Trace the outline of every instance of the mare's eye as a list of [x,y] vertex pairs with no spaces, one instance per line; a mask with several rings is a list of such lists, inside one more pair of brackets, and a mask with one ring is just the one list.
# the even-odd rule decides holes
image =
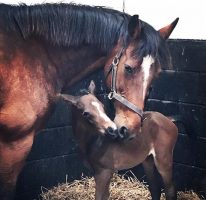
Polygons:
[[128,74],[133,74],[134,72],[134,68],[133,68],[130,66],[126,64],[125,65],[125,72]]
[[90,113],[88,112],[84,112],[82,113],[83,117],[88,118],[90,117]]

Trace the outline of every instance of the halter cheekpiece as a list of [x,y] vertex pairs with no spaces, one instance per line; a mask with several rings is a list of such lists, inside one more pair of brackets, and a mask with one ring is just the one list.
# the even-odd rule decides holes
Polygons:
[[127,107],[131,110],[138,114],[141,118],[142,120],[143,118],[143,110],[138,108],[138,107],[129,101],[121,95],[116,92],[116,84],[117,70],[120,59],[124,51],[124,48],[121,48],[121,49],[116,55],[113,60],[107,75],[106,74],[106,79],[110,72],[112,72],[111,89],[110,94],[109,92],[108,97],[111,101],[111,99],[115,99]]

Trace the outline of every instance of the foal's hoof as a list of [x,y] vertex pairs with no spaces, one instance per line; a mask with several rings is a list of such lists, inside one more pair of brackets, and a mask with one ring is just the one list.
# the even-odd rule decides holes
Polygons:
[[118,131],[113,129],[114,128],[108,127],[106,131],[106,134],[105,135],[111,139],[114,140],[118,138]]

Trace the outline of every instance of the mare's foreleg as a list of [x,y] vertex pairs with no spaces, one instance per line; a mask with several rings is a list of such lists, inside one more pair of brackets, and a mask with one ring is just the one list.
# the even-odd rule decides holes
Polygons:
[[165,188],[165,194],[166,200],[176,200],[177,198],[177,194],[175,186],[172,179],[173,167],[173,155],[172,153],[168,151],[169,152],[163,151],[159,151],[163,153],[157,153],[156,157],[154,159],[156,167],[162,178]]
[[109,187],[111,178],[113,174],[113,170],[108,169],[98,168],[99,169],[95,169],[95,200],[107,200],[109,197]]
[[33,142],[34,134],[33,132],[29,134],[28,134],[17,140],[13,141],[0,140],[0,199],[3,200],[10,200],[14,198],[17,178],[24,165],[25,161],[26,158],[31,149]]
[[154,163],[153,157],[152,156],[148,156],[150,157],[147,157],[145,161],[142,163],[144,168],[145,174],[146,174],[149,186],[149,188],[152,198],[152,200],[160,200],[161,193],[161,189],[159,177],[156,169]]

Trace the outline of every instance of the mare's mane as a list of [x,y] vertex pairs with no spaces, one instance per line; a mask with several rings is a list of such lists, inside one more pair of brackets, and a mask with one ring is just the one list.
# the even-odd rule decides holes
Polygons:
[[[23,38],[27,39],[31,37],[40,37],[48,41],[54,45],[69,47],[78,47],[82,45],[89,45],[98,48],[107,53],[115,46],[121,37],[124,46],[127,46],[129,40],[128,33],[128,22],[131,17],[127,14],[115,10],[102,7],[94,7],[85,5],[67,4],[61,3],[59,4],[43,4],[28,6],[23,4],[15,6],[0,4],[0,8],[1,16],[5,22],[8,31],[20,32]],[[170,61],[169,53],[166,44],[155,29],[145,22],[141,21],[141,32],[138,44],[138,48],[134,50],[133,55],[141,58],[149,54],[156,58],[163,67],[169,65]]]
[[29,6],[25,5],[13,6],[0,5],[0,10],[4,11],[5,20],[9,30],[21,32],[24,39],[27,39],[32,36],[39,36],[56,45],[63,46],[72,46],[77,47],[80,45],[91,45],[100,48],[104,51],[107,51],[112,48],[123,35],[127,29],[128,19],[129,15],[110,9],[102,7],[94,7],[83,5],[67,4],[62,3],[58,4],[42,4]]

